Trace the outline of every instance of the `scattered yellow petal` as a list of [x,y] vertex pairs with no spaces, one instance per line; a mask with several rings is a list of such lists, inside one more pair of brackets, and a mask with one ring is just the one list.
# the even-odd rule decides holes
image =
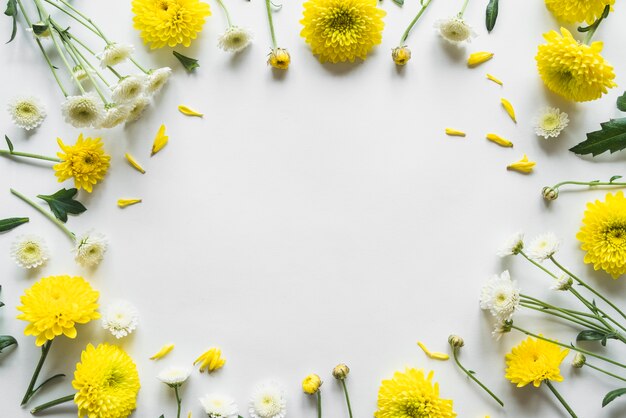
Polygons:
[[117,205],[121,208],[124,208],[131,205],[132,205],[143,202],[142,201],[142,199],[120,199],[117,201]]
[[522,159],[507,166],[507,169],[516,171],[527,174],[532,172],[536,162],[529,161],[529,160],[526,154],[524,154]]
[[130,165],[143,174],[145,174],[146,171],[131,154],[127,153],[125,155],[126,160],[130,163]]
[[476,52],[471,54],[468,59],[467,63],[469,67],[474,67],[479,65],[491,59],[494,55],[493,53],[489,52],[482,51],[480,52]]
[[487,139],[495,143],[504,147],[513,147],[513,143],[510,141],[496,134],[492,133],[488,133],[486,136]]
[[188,414],[187,418],[191,418],[192,417],[192,413],[191,410]]
[[154,140],[152,148],[151,155],[154,155],[160,151],[168,142],[169,137],[165,134],[166,127],[162,124],[160,127]]
[[221,349],[216,347],[212,347],[202,354],[194,361],[194,365],[200,362],[200,372],[204,372],[207,369],[209,373],[219,369],[225,365],[226,361],[221,355],[222,355]]
[[446,134],[450,136],[456,136],[465,137],[466,135],[466,133],[462,131],[450,128],[446,128],[445,131]]
[[150,360],[158,360],[162,358],[171,352],[174,348],[174,344],[167,344],[162,347],[157,353],[150,357]]
[[499,79],[492,75],[488,73],[486,76],[487,78],[488,79],[502,86],[503,84],[503,82]]
[[184,105],[179,105],[178,108],[179,111],[185,115],[190,116],[202,117],[204,115]]
[[426,348],[424,344],[423,343],[418,341],[417,344],[424,352],[429,358],[439,360],[448,360],[449,358],[448,354],[437,352],[432,352]]
[[514,109],[512,105],[507,99],[503,98],[501,98],[501,103],[507,113],[514,122],[517,123]]

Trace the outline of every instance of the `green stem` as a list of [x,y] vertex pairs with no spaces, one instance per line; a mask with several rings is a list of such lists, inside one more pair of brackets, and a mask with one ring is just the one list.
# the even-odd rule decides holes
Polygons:
[[590,182],[570,181],[564,181],[554,185],[552,188],[556,190],[558,190],[561,186],[566,185],[583,185],[592,187],[595,186],[626,186],[626,183],[618,182]]
[[10,189],[11,193],[16,196],[35,209],[45,216],[55,224],[56,224],[74,243],[76,239],[75,234],[70,231],[63,223],[41,207],[25,196],[14,189]]
[[322,418],[322,404],[321,400],[322,396],[321,394],[321,390],[318,390],[317,393],[317,404],[318,414],[318,418]]
[[[422,3],[422,7],[406,29],[402,36],[400,41],[399,46],[402,47],[407,39],[412,29],[424,12],[431,2],[433,0],[427,0],[425,4],[424,5],[423,0],[422,0],[421,5]],[[220,1],[222,0],[217,0]]]
[[34,388],[40,373],[51,347],[53,340],[48,340],[42,347],[42,352],[40,358],[26,391],[21,403],[22,406],[26,404],[36,392]]
[[226,6],[225,5],[222,0],[216,0],[223,10],[227,19],[227,20],[229,27],[229,28],[233,26],[230,14]]
[[[90,48],[80,39],[68,31],[66,34],[71,40],[76,42],[77,43],[90,54],[95,57],[97,58],[97,54]],[[110,71],[119,79],[123,78],[123,76],[112,67],[107,65],[107,69]],[[88,64],[97,72],[92,64]],[[82,53],[80,55],[84,57]]]
[[458,12],[458,17],[461,18],[462,18],[464,14],[466,9],[469,2],[469,0],[465,0],[463,5],[459,13]]
[[137,68],[145,74],[147,75],[151,73],[142,66],[131,56],[129,59]]
[[626,382],[626,378],[621,377],[605,370],[586,362],[585,361],[585,366],[587,366],[600,372],[617,379]]
[[178,385],[174,386],[174,387],[177,404],[177,418],[180,418],[181,409],[181,405],[182,401],[179,394],[179,386]]
[[571,416],[573,418],[577,418],[577,416],[573,411],[571,408],[549,380],[545,380],[545,382],[548,387],[559,401],[561,403]]
[[268,18],[272,41],[273,49],[277,49],[277,45],[275,33],[271,9],[271,0],[265,0],[266,4],[266,7]]
[[[62,49],[58,41],[55,36],[55,30],[51,27],[50,30],[50,34],[57,51],[65,65],[71,77],[77,86],[79,90],[82,94],[86,93],[81,83],[77,78],[73,72],[73,69],[68,62]],[[48,16],[47,23],[52,26],[52,21]]]
[[[82,62],[86,63],[89,67],[108,88],[110,88],[110,84],[109,83],[104,76],[91,62],[87,60],[85,56],[72,44],[72,48],[75,54],[80,58]],[[68,43],[72,41],[70,37],[69,36],[67,41]],[[83,69],[88,72],[89,70],[84,68],[83,64]]]
[[54,157],[50,157],[36,154],[21,152],[6,150],[0,150],[0,155],[10,156],[14,156],[30,158],[43,160],[55,162],[60,162],[62,161],[58,158]]
[[[542,301],[540,300],[524,294],[520,294],[521,300],[527,303],[532,303],[536,305],[543,306],[553,309],[561,311],[568,315],[575,317],[582,320],[585,318],[597,319],[596,315],[594,315],[584,312],[582,312],[565,308],[560,308]],[[529,299],[527,300],[522,300],[524,299]]]
[[71,13],[66,9],[60,6],[54,2],[50,0],[43,0],[47,3],[56,8],[65,14],[73,19],[78,23],[85,27],[85,28],[89,30],[99,37],[101,37],[99,32],[98,32],[93,28],[86,22],[79,17]]
[[578,325],[603,333],[611,332],[609,330],[599,328],[597,324],[577,319],[574,317],[570,316],[557,312],[555,312],[545,308],[541,308],[534,305],[522,302],[520,305],[528,309],[531,309],[543,313],[558,317],[571,322]]
[[518,252],[527,260],[540,269],[555,279],[559,278],[553,273],[548,270],[540,264],[533,260],[523,251]]
[[[606,5],[601,16],[589,27],[587,29],[587,33],[583,42],[584,44],[588,45],[590,44],[592,39],[600,24],[608,15],[610,11],[610,5]],[[580,32],[580,27],[579,30]]]
[[97,33],[107,44],[111,43],[97,25],[87,16],[71,5],[71,4],[64,0],[58,0],[58,1],[71,10],[91,25],[93,28]]
[[471,373],[462,365],[458,359],[458,347],[454,347],[452,351],[453,353],[453,357],[456,363],[461,370],[484,390],[502,407],[504,407],[504,403],[490,390]]
[[351,405],[350,399],[345,381],[345,379],[340,379],[340,381],[342,385],[346,400],[348,410],[349,414],[349,418],[353,418],[352,410]]
[[609,329],[615,332],[615,329],[611,326],[608,323],[604,318],[607,318],[623,330],[626,331],[622,325],[618,323],[609,316],[601,309],[594,304],[590,302],[579,293],[579,292],[572,288],[568,291],[578,298],[581,302],[587,306],[590,311],[596,315],[597,319]]
[[31,409],[30,413],[34,415],[35,414],[42,411],[57,405],[69,402],[74,400],[75,396],[76,395],[69,395],[64,397],[42,404]]

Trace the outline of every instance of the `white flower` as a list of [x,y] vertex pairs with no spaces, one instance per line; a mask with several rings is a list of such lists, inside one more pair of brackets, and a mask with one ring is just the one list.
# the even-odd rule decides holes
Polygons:
[[93,73],[90,69],[89,73],[84,68],[82,65],[78,65],[74,67],[72,71],[73,75],[74,78],[81,82],[89,80],[89,75]]
[[132,122],[140,118],[143,113],[147,107],[150,103],[150,100],[144,96],[140,96],[134,101],[129,104],[130,109],[129,114],[125,122]]
[[105,112],[103,103],[97,94],[93,92],[89,92],[79,96],[71,96],[67,97],[61,108],[65,121],[75,127],[80,128],[84,127],[97,126],[103,117]]
[[146,78],[143,76],[133,75],[129,76],[123,77],[112,90],[111,98],[117,103],[124,103],[133,101],[143,94],[146,87]]
[[8,111],[15,125],[26,130],[34,129],[40,125],[47,115],[45,107],[38,98],[32,97],[20,97],[12,100],[8,103]]
[[499,275],[495,275],[488,279],[482,288],[480,302],[480,307],[484,310],[489,310],[494,317],[501,321],[506,321],[511,319],[520,302],[520,291],[515,281],[511,280],[508,269]]
[[113,43],[106,46],[102,53],[98,55],[100,59],[100,65],[103,69],[109,66],[114,66],[118,64],[123,62],[129,58],[134,51],[134,46],[126,44]]
[[75,261],[80,265],[84,267],[90,267],[98,265],[102,260],[108,244],[106,238],[103,234],[94,232],[88,232],[76,240],[74,251],[75,255]]
[[528,256],[535,261],[542,262],[554,255],[558,251],[560,243],[556,236],[552,233],[546,233],[539,236],[532,241],[528,248]]
[[157,378],[164,383],[171,387],[180,387],[189,377],[191,373],[191,368],[175,367],[169,367],[158,374]]
[[200,398],[200,402],[209,418],[237,418],[239,413],[238,407],[234,400],[231,397],[219,394],[213,393]]
[[28,269],[35,268],[45,263],[49,257],[48,249],[43,239],[37,236],[31,235],[18,237],[13,243],[10,250],[11,256],[19,267]]
[[460,45],[465,42],[471,42],[471,39],[476,36],[476,34],[472,27],[460,17],[454,17],[447,19],[440,19],[435,22],[435,28],[443,39],[454,45]]
[[146,93],[150,95],[153,95],[159,92],[168,81],[172,73],[172,69],[169,67],[163,67],[155,70],[151,70],[147,78]]
[[565,291],[570,289],[573,283],[573,279],[569,276],[565,274],[563,274],[557,279],[555,279],[555,281],[554,285],[549,288],[553,290],[564,291]]
[[286,415],[286,399],[282,389],[276,382],[266,382],[266,383],[259,385],[255,390],[251,399],[249,407],[249,413],[252,418],[284,418]]
[[524,245],[523,239],[524,239],[524,232],[518,232],[508,238],[502,248],[497,251],[497,255],[500,257],[504,257],[512,255],[517,255],[523,249]]
[[108,108],[103,119],[100,123],[98,127],[101,128],[112,128],[126,121],[129,116],[131,108],[128,104],[111,104]]
[[501,320],[497,321],[492,332],[492,337],[497,341],[499,341],[503,335],[510,332],[512,323],[509,321],[499,321]]
[[569,120],[567,113],[561,111],[560,109],[551,107],[543,107],[533,121],[535,133],[539,136],[541,136],[547,139],[551,137],[558,137],[563,129],[568,126]]
[[230,26],[218,39],[218,47],[227,52],[237,53],[245,49],[251,43],[253,36],[249,30],[235,26]]
[[119,339],[132,333],[136,328],[138,324],[138,311],[133,305],[126,301],[118,301],[106,307],[102,313],[102,324],[103,328],[108,330],[114,336]]

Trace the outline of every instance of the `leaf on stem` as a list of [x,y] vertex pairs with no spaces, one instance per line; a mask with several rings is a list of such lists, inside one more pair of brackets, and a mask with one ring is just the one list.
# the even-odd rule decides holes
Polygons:
[[495,26],[498,15],[498,0],[490,0],[487,6],[486,11],[486,26],[488,31],[491,32]]
[[404,4],[404,0],[393,0],[394,2],[395,3],[400,6],[403,6]]
[[23,224],[29,222],[29,218],[25,217],[21,217],[23,218],[9,218],[0,220],[0,232],[5,232],[15,228],[18,226]]
[[610,178],[609,183],[613,183],[614,181],[619,179],[623,177],[619,175],[615,175]]
[[56,218],[65,223],[68,219],[68,213],[77,215],[86,211],[87,209],[82,203],[74,199],[78,191],[76,188],[66,189],[64,188],[51,195],[36,195],[41,199],[47,202],[51,210]]
[[10,39],[7,43],[13,41],[16,35],[17,27],[17,14],[18,16],[17,0],[7,0],[7,6],[4,13],[7,17],[8,16],[12,17],[13,22],[12,23],[12,31]]
[[620,111],[625,112],[626,112],[626,92],[624,92],[624,94],[618,97],[617,102],[617,107]]
[[0,336],[0,354],[5,349],[11,346],[12,345],[17,345],[17,341],[11,336]]
[[609,392],[606,394],[602,402],[602,407],[604,407],[610,403],[618,397],[622,396],[622,395],[626,394],[626,388],[621,388]]
[[191,58],[181,54],[176,51],[173,51],[173,54],[179,61],[184,67],[187,71],[192,71],[196,68],[200,67],[200,66],[197,59]]
[[13,153],[14,149],[14,147],[11,141],[8,137],[9,136],[5,135],[5,139],[7,143],[8,148],[10,153]]
[[588,139],[569,149],[574,153],[580,155],[592,154],[594,156],[601,154],[607,151],[611,153],[623,150],[626,146],[626,118],[621,118],[617,119],[612,119],[607,122],[601,123],[602,130],[591,132],[586,134]]

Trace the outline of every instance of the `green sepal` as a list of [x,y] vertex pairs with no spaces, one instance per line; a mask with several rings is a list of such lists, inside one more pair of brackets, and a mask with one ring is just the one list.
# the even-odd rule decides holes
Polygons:
[[610,178],[609,183],[612,183],[617,180],[622,178],[623,177],[619,175],[615,175]]
[[625,112],[626,112],[626,92],[623,92],[625,93],[618,97],[617,102],[617,107],[620,111]]
[[14,40],[17,30],[17,14],[18,16],[17,0],[8,0],[4,15],[12,17],[13,22],[12,23],[12,31],[10,39],[7,43],[9,43]]
[[14,149],[14,147],[11,141],[8,137],[9,136],[5,135],[5,139],[10,153],[13,153]]
[[192,71],[196,68],[200,67],[200,66],[197,59],[191,58],[181,54],[176,51],[173,51],[173,55],[177,58],[187,71]]
[[595,156],[608,151],[612,153],[623,150],[626,146],[626,118],[620,118],[618,119],[612,119],[607,122],[601,123],[602,130],[591,132],[586,134],[588,139],[569,149],[573,152],[579,155],[591,154]]
[[499,1],[497,0],[490,0],[487,6],[486,11],[486,27],[489,33],[491,32],[495,26],[498,15],[498,11]]
[[0,232],[5,232],[13,229],[25,223],[29,222],[29,218],[25,217],[21,217],[23,218],[9,218],[0,220]]
[[12,345],[16,345],[17,347],[17,341],[12,336],[8,336],[2,335],[4,336],[0,336],[0,354],[5,349],[11,346]]
[[618,397],[622,396],[622,395],[626,394],[626,388],[621,388],[609,392],[606,394],[602,402],[602,407],[604,407],[610,403]]
[[82,203],[74,199],[78,191],[76,188],[66,189],[64,188],[51,195],[36,195],[41,199],[47,202],[51,210],[57,219],[65,223],[68,219],[68,213],[77,215],[86,211],[87,209]]

